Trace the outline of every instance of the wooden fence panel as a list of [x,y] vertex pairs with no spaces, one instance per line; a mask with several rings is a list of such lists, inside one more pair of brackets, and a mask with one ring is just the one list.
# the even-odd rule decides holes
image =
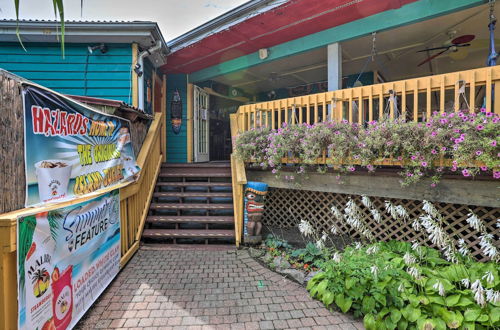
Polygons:
[[[337,220],[330,211],[333,204],[342,212],[349,198],[353,199],[363,212],[363,219],[371,230],[376,239],[380,241],[386,241],[394,239],[410,242],[416,240],[426,245],[432,246],[426,238],[426,234],[422,231],[416,232],[411,225],[412,220],[424,214],[422,207],[422,201],[373,197],[369,197],[382,216],[382,223],[377,223],[373,218],[369,210],[361,202],[361,196],[324,192],[289,189],[271,188],[266,197],[263,219],[263,225],[282,228],[296,227],[300,220],[308,220],[317,230],[329,232],[334,225],[340,234],[344,234],[356,239],[360,239],[360,235],[345,223]],[[479,233],[473,229],[466,223],[467,215],[471,210],[479,216],[485,222],[488,232],[493,233],[499,232],[495,227],[497,219],[500,218],[500,208],[443,203],[433,203],[443,218],[443,227],[447,233],[454,235],[457,239],[463,238],[471,250],[472,256],[481,261],[489,260],[481,252],[479,244]],[[410,215],[410,221],[396,221],[385,211],[384,203],[387,199],[394,205],[403,205]]]

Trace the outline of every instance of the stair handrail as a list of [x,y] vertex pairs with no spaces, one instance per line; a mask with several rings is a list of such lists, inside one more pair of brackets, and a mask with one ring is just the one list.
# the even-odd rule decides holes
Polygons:
[[[235,235],[235,242],[237,247],[239,247],[241,240],[244,220],[243,217],[243,192],[244,186],[247,182],[244,162],[232,153],[230,157],[231,161],[231,169],[233,200],[234,221]],[[230,114],[230,121],[231,135],[234,151],[234,143],[236,138],[241,131],[239,123],[239,118],[238,114]]]

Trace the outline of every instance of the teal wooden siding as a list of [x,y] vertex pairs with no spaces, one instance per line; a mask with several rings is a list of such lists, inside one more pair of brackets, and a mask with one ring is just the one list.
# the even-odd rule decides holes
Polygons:
[[64,94],[69,94],[120,100],[128,103],[132,103],[131,94],[131,79],[132,47],[128,44],[108,44],[108,52],[103,54],[98,50],[89,55],[87,48],[88,44],[65,44],[65,57],[62,59],[60,44],[25,43],[26,53],[18,43],[0,43],[0,67],[13,73]]
[[[174,163],[187,163],[187,76],[184,74],[169,74],[167,77],[167,116],[166,120],[167,138],[167,162]],[[172,129],[171,120],[170,105],[173,97],[173,93],[177,89],[181,97],[183,109],[182,112],[182,124],[180,134],[175,134]]]

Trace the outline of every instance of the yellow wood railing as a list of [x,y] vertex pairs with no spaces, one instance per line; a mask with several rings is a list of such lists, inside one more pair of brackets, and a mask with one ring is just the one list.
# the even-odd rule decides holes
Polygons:
[[158,175],[163,161],[163,154],[167,151],[162,146],[162,132],[165,131],[165,123],[164,112],[156,114],[155,119],[151,125],[140,152],[137,158],[137,162],[141,169],[141,173],[139,179],[134,183],[121,189],[120,191],[121,243],[121,251],[122,255],[120,263],[122,267],[127,263],[139,247],[140,240]]
[[[244,186],[247,182],[245,168],[243,161],[231,154],[231,168],[233,200],[234,216],[235,238],[236,246],[239,246],[241,242],[241,238],[244,224],[243,215],[243,192]],[[230,114],[230,122],[231,134],[234,142],[237,135],[241,132],[239,124],[237,120],[237,114]]]
[[299,123],[306,123],[313,124],[318,122],[347,120],[351,122],[362,123],[387,117],[392,119],[402,117],[408,120],[419,121],[424,121],[431,117],[433,112],[456,111],[467,108],[477,112],[482,105],[484,100],[486,110],[500,114],[500,96],[495,103],[493,95],[500,95],[500,66],[495,66],[471,70],[372,85],[284,99],[240,106],[237,114],[240,127],[243,131],[259,127],[268,127],[276,129],[284,123],[292,125]]
[[150,202],[154,189],[156,180],[161,167],[163,153],[167,151],[162,148],[162,133],[164,129],[165,116],[163,112],[157,114],[149,130],[137,159],[137,163],[141,168],[139,180],[131,184],[122,184],[89,196],[72,201],[51,206],[18,210],[0,215],[0,329],[17,329],[17,300],[16,231],[17,218],[27,214],[48,211],[85,201],[112,190],[120,189],[121,233],[121,255],[120,266],[124,266],[138,249]]

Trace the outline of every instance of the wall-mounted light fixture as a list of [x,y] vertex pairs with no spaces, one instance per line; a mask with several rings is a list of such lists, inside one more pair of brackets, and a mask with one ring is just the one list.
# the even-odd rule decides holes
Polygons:
[[136,76],[141,77],[143,74],[143,72],[140,64],[138,63],[136,63],[134,67],[134,72],[138,75]]
[[101,53],[104,54],[108,51],[108,47],[103,43],[101,43],[101,44],[93,46],[88,46],[88,51],[91,55],[95,50],[100,50]]
[[261,48],[263,49],[259,49],[259,58],[262,60],[266,59],[269,55],[270,52],[268,48]]

